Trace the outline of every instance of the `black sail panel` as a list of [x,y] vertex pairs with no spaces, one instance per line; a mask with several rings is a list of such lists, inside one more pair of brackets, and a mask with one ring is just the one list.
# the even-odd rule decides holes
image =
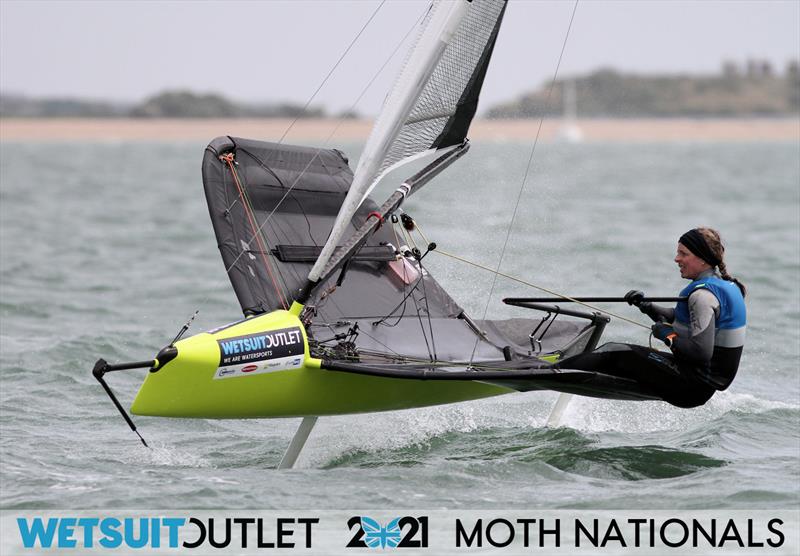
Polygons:
[[477,110],[480,92],[482,87],[503,18],[506,6],[504,1],[498,13],[493,13],[496,7],[491,11],[482,5],[483,10],[490,11],[483,16],[489,23],[494,22],[490,35],[464,91],[457,103],[455,111],[446,123],[442,132],[433,143],[432,148],[439,149],[458,144],[466,139],[472,120]]
[[[352,180],[352,173],[345,155],[338,150],[300,147],[229,137],[220,137],[211,142],[206,150],[203,162],[203,181],[210,215],[224,264],[244,314],[256,314],[278,309],[291,300],[303,284],[319,249],[324,243]],[[388,260],[393,258],[394,250],[385,244],[397,242],[388,225],[376,233],[349,265],[346,278],[335,294],[327,297],[319,309],[324,318],[333,322],[342,317],[362,317],[379,318],[390,313],[404,296],[403,290],[388,272]],[[461,309],[429,274],[424,277],[427,306],[432,317],[454,317]],[[368,198],[352,218],[351,231],[355,231],[378,206]],[[339,276],[333,276],[329,282],[317,288],[310,304],[316,304]],[[239,187],[229,165],[219,157],[233,153],[234,167],[239,179]]]
[[[256,314],[280,308],[291,298],[291,293],[300,286],[296,265],[278,265],[270,251],[276,244],[299,245],[312,245],[325,241],[328,205],[334,204],[346,194],[352,175],[346,160],[338,151],[286,146],[230,137],[220,137],[211,142],[205,152],[202,170],[205,192],[210,215],[224,264],[234,290],[245,314]],[[229,167],[220,157],[226,154],[233,154],[239,185]]]

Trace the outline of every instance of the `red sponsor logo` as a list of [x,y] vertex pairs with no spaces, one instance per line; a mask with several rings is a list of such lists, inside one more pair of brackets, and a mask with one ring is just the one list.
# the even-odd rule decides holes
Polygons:
[[255,365],[247,365],[241,369],[241,372],[246,373],[252,372],[257,370],[259,366]]

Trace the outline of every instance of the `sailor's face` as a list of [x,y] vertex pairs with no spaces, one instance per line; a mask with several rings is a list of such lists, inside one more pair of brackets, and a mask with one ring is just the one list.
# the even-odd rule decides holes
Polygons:
[[686,279],[693,280],[702,272],[711,268],[710,265],[695,255],[687,248],[683,244],[678,243],[676,255],[674,259],[678,266],[680,271],[681,277]]

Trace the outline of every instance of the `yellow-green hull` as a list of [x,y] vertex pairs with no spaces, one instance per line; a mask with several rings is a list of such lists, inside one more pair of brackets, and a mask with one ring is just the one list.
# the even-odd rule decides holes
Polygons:
[[[513,392],[507,388],[469,381],[429,381],[375,377],[321,369],[319,360],[310,357],[304,327],[295,315],[285,310],[252,318],[215,332],[202,333],[175,343],[179,355],[156,371],[149,373],[136,396],[131,409],[134,414],[154,416],[204,418],[258,418],[345,414],[411,408],[476,399]],[[265,332],[297,329],[302,333],[301,354],[290,362],[293,368],[259,369],[250,374],[236,372],[220,377],[221,342]]]

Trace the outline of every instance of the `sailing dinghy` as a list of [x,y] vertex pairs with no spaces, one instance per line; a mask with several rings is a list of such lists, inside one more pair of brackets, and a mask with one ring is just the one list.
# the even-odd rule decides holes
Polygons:
[[[318,416],[392,410],[471,400],[519,391],[548,390],[612,399],[658,399],[657,395],[634,380],[597,371],[569,369],[569,358],[595,349],[609,318],[598,312],[583,312],[521,299],[506,302],[535,310],[536,317],[473,321],[425,267],[425,256],[436,244],[409,248],[415,221],[401,210],[401,204],[468,151],[467,135],[505,10],[503,0],[435,1],[420,24],[418,37],[386,102],[354,172],[342,151],[288,145],[227,136],[215,138],[206,149],[201,170],[209,212],[225,268],[244,314],[243,320],[182,339],[187,327],[151,360],[112,365],[100,359],[93,372],[133,430],[137,429],[103,378],[108,371],[150,368],[130,410],[137,415],[194,418],[305,418],[281,465],[291,467]],[[369,194],[387,171],[426,154],[433,162],[406,180],[380,206]]]

